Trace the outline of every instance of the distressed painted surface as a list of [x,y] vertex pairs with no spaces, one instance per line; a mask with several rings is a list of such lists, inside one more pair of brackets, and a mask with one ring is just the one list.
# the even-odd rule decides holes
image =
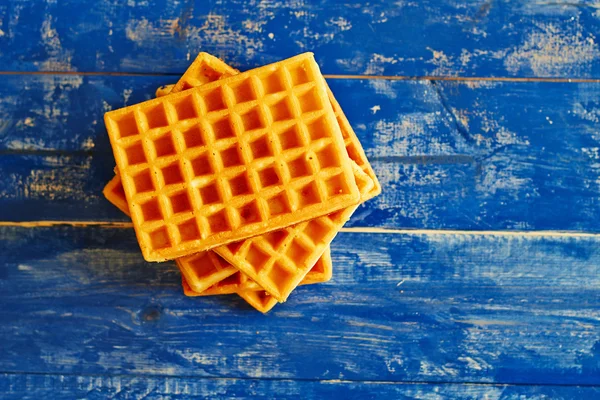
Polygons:
[[600,395],[600,389],[595,387],[527,386],[456,384],[420,384],[416,383],[398,384],[387,382],[354,382],[334,380],[326,381],[263,380],[245,379],[212,379],[103,376],[91,377],[85,376],[0,374],[0,390],[5,400],[24,400],[50,397],[56,400],[78,398],[101,399],[107,398],[146,399],[187,399],[191,397],[218,399],[298,399],[312,399],[335,398],[353,400],[391,398],[398,399],[441,399],[445,398],[462,399],[519,400],[526,398],[564,400],[569,399],[578,400],[584,398],[589,399]]
[[467,382],[600,385],[600,247],[596,236],[562,236],[443,234],[341,233],[333,244],[334,278],[330,283],[297,289],[288,301],[266,316],[255,312],[235,296],[210,298],[187,298],[181,295],[179,275],[173,263],[148,265],[142,261],[131,229],[93,227],[1,228],[0,315],[0,371],[67,374],[154,374],[176,376],[251,378],[372,380],[402,382]]
[[[302,398],[596,398],[600,381],[600,255],[599,159],[600,83],[570,83],[568,79],[600,79],[598,5],[591,1],[476,0],[374,1],[359,5],[328,0],[142,1],[6,0],[0,5],[0,398],[186,398],[191,397]],[[243,70],[304,51],[315,51],[325,74],[453,77],[564,78],[564,83],[470,80],[329,79],[373,163],[385,189],[381,196],[361,207],[333,245],[335,276],[328,284],[299,288],[288,301],[264,317],[236,297],[186,298],[181,293],[179,275],[173,263],[147,265],[141,258],[133,232],[122,215],[99,194],[114,165],[102,121],[104,111],[151,98],[157,85],[174,82],[198,50],[213,52]],[[30,75],[26,71],[68,71],[73,73]]]
[[364,4],[326,0],[307,2],[300,0],[236,0],[232,1],[168,0],[118,2],[114,0],[87,1],[9,0],[0,4],[0,70],[25,71],[183,72],[193,54],[201,50],[218,55],[244,69],[267,63],[304,51],[315,51],[325,73],[345,74],[428,76],[478,76],[600,78],[599,17],[597,2],[590,1],[473,0],[374,1]]
[[[429,229],[510,230],[565,230],[595,232],[600,231],[600,166],[599,159],[600,83],[512,82],[450,82],[330,79],[331,84],[374,165],[383,186],[383,194],[359,209],[349,226]],[[0,83],[0,156],[4,171],[0,178],[0,221],[58,220],[127,221],[125,217],[102,197],[101,190],[113,173],[114,162],[102,119],[105,110],[150,98],[156,86],[171,81],[169,77],[57,76],[9,76]]]

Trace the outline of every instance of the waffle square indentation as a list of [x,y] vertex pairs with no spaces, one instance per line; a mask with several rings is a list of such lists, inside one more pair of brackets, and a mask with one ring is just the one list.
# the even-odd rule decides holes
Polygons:
[[166,113],[163,104],[159,104],[147,108],[142,111],[146,118],[148,125],[149,129],[158,128],[168,126],[168,122]]
[[229,224],[225,210],[222,210],[218,212],[207,217],[207,219],[212,235],[220,232],[224,232],[230,229],[230,224]]
[[191,241],[200,238],[200,233],[195,219],[193,218],[177,226],[182,242]]
[[243,172],[243,173],[229,180],[229,185],[231,192],[232,196],[236,196],[248,194],[251,194],[252,192],[248,177],[247,172]]
[[280,92],[285,90],[285,87],[279,71],[276,71],[272,73],[265,76],[261,78],[263,88],[265,94],[270,94]]
[[279,142],[283,150],[291,149],[296,148],[303,146],[303,142],[297,127],[293,126],[289,128],[282,131],[278,135]]
[[208,185],[199,189],[200,196],[203,204],[206,205],[211,204],[215,204],[221,201],[221,197],[218,189],[216,183],[212,183]]
[[317,140],[322,138],[327,137],[329,130],[329,125],[325,119],[325,118],[321,117],[312,122],[307,125],[307,130],[311,139],[313,140]]
[[204,153],[195,158],[190,161],[191,166],[194,173],[194,176],[199,177],[205,175],[212,174],[213,170],[210,164],[208,154]]
[[239,150],[237,146],[234,146],[229,148],[225,149],[220,152],[220,157],[224,167],[226,168],[231,167],[240,166],[244,164],[244,163],[240,155]]
[[176,149],[173,140],[171,132],[168,133],[152,140],[153,145],[157,158],[176,154]]
[[326,236],[331,232],[331,228],[323,223],[320,219],[313,219],[315,220],[308,221],[303,231],[314,243],[320,242]]
[[203,95],[204,101],[208,112],[223,110],[227,107],[224,101],[221,87],[218,87],[213,90]]
[[149,234],[150,238],[151,245],[154,250],[156,250],[169,247],[171,244],[169,235],[166,227],[162,227],[154,231]]
[[[154,185],[151,176],[150,172],[147,168],[132,177],[133,179],[136,194],[139,193],[149,192],[155,190]],[[119,186],[122,188],[122,185]]]
[[140,205],[141,210],[144,222],[163,220],[163,216],[157,199],[155,198]]
[[260,113],[257,108],[253,108],[248,112],[244,114],[240,115],[243,125],[245,131],[249,131],[264,128],[266,125],[262,118]]
[[279,288],[286,287],[294,276],[294,272],[289,271],[278,262],[276,262],[269,271],[268,275],[271,281]]
[[270,256],[259,247],[253,243],[250,247],[246,256],[247,261],[252,265],[257,272],[263,269],[266,265],[270,258]]
[[327,188],[327,194],[328,198],[338,196],[341,194],[348,193],[349,189],[346,182],[344,178],[340,173],[330,178],[325,181],[325,185]]
[[130,136],[139,135],[139,129],[136,121],[135,116],[132,111],[132,113],[127,114],[118,119],[112,119],[117,124],[118,130],[118,134],[119,138],[122,138]]
[[282,229],[263,234],[263,237],[268,244],[273,248],[276,252],[284,242],[289,235],[286,230]]
[[194,126],[184,131],[183,130],[182,134],[186,148],[191,148],[200,147],[205,145],[203,134],[199,126]]
[[240,83],[236,83],[235,86],[230,84],[230,87],[233,91],[236,103],[241,103],[251,101],[257,98],[256,94],[252,86],[252,83],[250,78],[244,80]]
[[238,209],[239,216],[242,223],[245,224],[261,221],[261,217],[259,209],[255,200]]
[[194,100],[193,95],[190,95],[171,102],[171,106],[172,105],[176,112],[177,118],[179,121],[183,120],[192,119],[198,117],[198,113],[194,106]]
[[312,175],[312,171],[310,166],[306,160],[304,155],[303,155],[289,162],[288,163],[288,170],[290,174],[291,178],[296,178],[308,176]]
[[331,144],[323,148],[317,152],[317,159],[319,163],[320,168],[323,169],[331,167],[336,167],[340,164],[339,160],[339,156]]
[[300,208],[314,204],[319,204],[321,201],[318,190],[315,183],[311,182],[303,187],[297,191],[299,203]]
[[183,183],[184,179],[179,163],[175,162],[165,167],[161,168],[161,172],[163,180],[165,185],[169,185]]
[[283,99],[278,102],[269,106],[269,110],[271,114],[272,118],[274,122],[282,121],[291,119],[295,118],[291,107],[286,99]]
[[271,165],[258,172],[259,180],[262,187],[264,188],[281,184],[281,180],[274,166]]
[[147,162],[146,156],[141,142],[139,141],[134,144],[126,148],[125,151],[128,165],[135,165],[145,163]]
[[215,138],[215,140],[219,140],[233,137],[235,136],[235,132],[232,126],[229,118],[224,118],[211,123],[212,130]]
[[192,211],[192,207],[187,191],[182,191],[174,194],[169,198],[172,212],[174,214],[182,213]]
[[281,214],[285,214],[291,212],[291,208],[289,204],[288,200],[284,193],[281,193],[267,200],[270,215],[273,217]]
[[312,252],[311,250],[307,249],[301,245],[299,243],[296,239],[289,245],[286,255],[290,258],[296,263],[299,264],[304,263],[308,256],[310,256]]
[[188,264],[191,269],[193,269],[194,274],[200,281],[204,280],[214,274],[216,271],[215,265],[211,258],[212,256],[211,252],[205,251],[207,252],[202,252],[197,255],[193,256],[191,260],[189,260]]
[[290,74],[292,80],[293,86],[297,86],[309,82],[310,79],[307,73],[304,65],[302,63],[287,67]]
[[245,242],[246,241],[239,241],[237,242],[231,243],[227,245],[226,246],[229,251],[233,254],[235,255],[236,254],[241,250]]
[[257,159],[267,157],[273,156],[274,154],[269,144],[268,136],[262,136],[250,143],[250,147],[253,159]]

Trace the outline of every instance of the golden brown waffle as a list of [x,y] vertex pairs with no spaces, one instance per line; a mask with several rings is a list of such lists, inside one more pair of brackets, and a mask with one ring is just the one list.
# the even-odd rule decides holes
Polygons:
[[[207,251],[178,258],[176,262],[183,276],[187,277],[187,281],[194,291],[201,292],[217,284],[235,273],[239,273],[237,269],[217,254],[211,251]],[[106,198],[128,216],[130,215],[127,203],[121,185],[119,176],[117,174],[106,186],[103,192]]]
[[115,175],[104,188],[103,191],[104,196],[114,205],[118,208],[124,213],[129,216],[130,214],[129,209],[120,177],[119,175]]
[[[327,87],[329,100],[331,101],[334,112],[340,126],[346,149],[351,159],[356,162],[361,169],[374,181],[374,186],[367,196],[361,198],[361,203],[381,194],[381,187],[379,182],[360,142],[338,102],[328,85]],[[156,97],[161,97],[170,93],[176,85],[172,84],[159,87],[156,91]],[[202,53],[206,59],[212,56],[206,53]],[[216,75],[210,75],[214,77]]]
[[[331,101],[334,112],[340,126],[346,149],[351,159],[356,162],[361,169],[374,181],[374,186],[366,197],[361,197],[361,203],[381,194],[381,187],[372,167],[359,140],[337,100],[329,87],[327,87],[329,100]],[[175,88],[175,84],[160,86],[156,91],[156,97],[161,97],[167,95]],[[201,53],[206,58],[214,57],[206,53]],[[211,73],[211,77],[217,76]]]
[[[155,97],[162,97],[167,95],[170,94],[175,86],[175,84],[169,84],[167,85],[161,86],[156,89],[155,93]],[[172,92],[175,93],[177,92]]]
[[144,257],[150,262],[174,258],[270,231],[337,210],[358,203],[359,196],[348,157],[342,150],[344,145],[339,127],[327,96],[325,84],[311,53],[299,56],[179,93],[110,112],[104,116],[132,215],[132,219]]
[[155,97],[162,97],[167,95],[170,94],[175,84],[170,84],[168,85],[164,85],[157,88],[155,92]]
[[[264,291],[260,286],[248,278],[242,272],[238,272],[208,289],[202,292],[197,292],[193,290],[185,276],[182,276],[182,282],[184,293],[188,296],[198,296],[217,295],[232,294],[237,293],[256,309],[264,313],[268,312],[277,304],[277,300]],[[331,279],[332,271],[332,262],[329,247],[327,249],[299,285],[319,283],[325,282]]]
[[175,93],[200,86],[214,81],[238,74],[239,71],[231,67],[216,57],[204,52],[200,52],[194,61],[175,85],[171,92],[166,93]]
[[365,154],[363,147],[351,126],[347,118],[328,85],[327,89],[328,96],[333,108],[335,115],[340,126],[347,152],[351,160],[352,160],[370,177],[374,184],[372,189],[365,195],[361,195],[361,202],[364,202],[380,194],[381,192],[381,187],[372,167]]
[[[359,205],[355,205],[342,210],[279,230],[213,249],[221,256],[258,284],[279,301],[283,302],[304,277],[349,218]],[[371,190],[374,184],[371,178],[358,167],[356,163],[352,161],[354,175],[361,195],[366,196]]]

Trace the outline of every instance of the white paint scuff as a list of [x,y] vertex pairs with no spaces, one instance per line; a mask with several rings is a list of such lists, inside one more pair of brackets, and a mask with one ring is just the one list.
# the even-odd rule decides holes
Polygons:
[[40,30],[40,38],[41,42],[44,46],[47,53],[47,57],[44,61],[35,63],[41,71],[75,71],[76,69],[71,65],[73,53],[71,50],[64,50],[58,33],[54,27],[52,17],[49,12],[42,23]]
[[512,73],[530,69],[535,76],[542,77],[561,76],[570,75],[575,76],[589,70],[593,62],[600,58],[600,52],[594,36],[590,34],[584,35],[583,28],[578,20],[574,20],[575,27],[567,29],[554,24],[537,24],[535,30],[530,32],[523,44],[506,56],[504,63],[506,69]]

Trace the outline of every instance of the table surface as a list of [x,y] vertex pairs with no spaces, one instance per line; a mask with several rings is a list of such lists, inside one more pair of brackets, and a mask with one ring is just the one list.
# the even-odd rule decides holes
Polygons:
[[[600,397],[600,9],[595,1],[472,0],[371,1],[362,5],[335,1],[259,0],[216,1],[6,0],[0,3],[0,392],[3,398],[266,398],[568,398]],[[263,316],[235,296],[188,298],[181,293],[179,273],[173,263],[151,264],[143,262],[129,220],[103,198],[100,190],[113,174],[114,163],[102,118],[105,111],[151,98],[157,86],[175,82],[199,50],[210,52],[243,70],[312,50],[363,144],[383,185],[383,194],[359,209],[333,243],[334,277],[329,283],[298,288],[287,302]]]

